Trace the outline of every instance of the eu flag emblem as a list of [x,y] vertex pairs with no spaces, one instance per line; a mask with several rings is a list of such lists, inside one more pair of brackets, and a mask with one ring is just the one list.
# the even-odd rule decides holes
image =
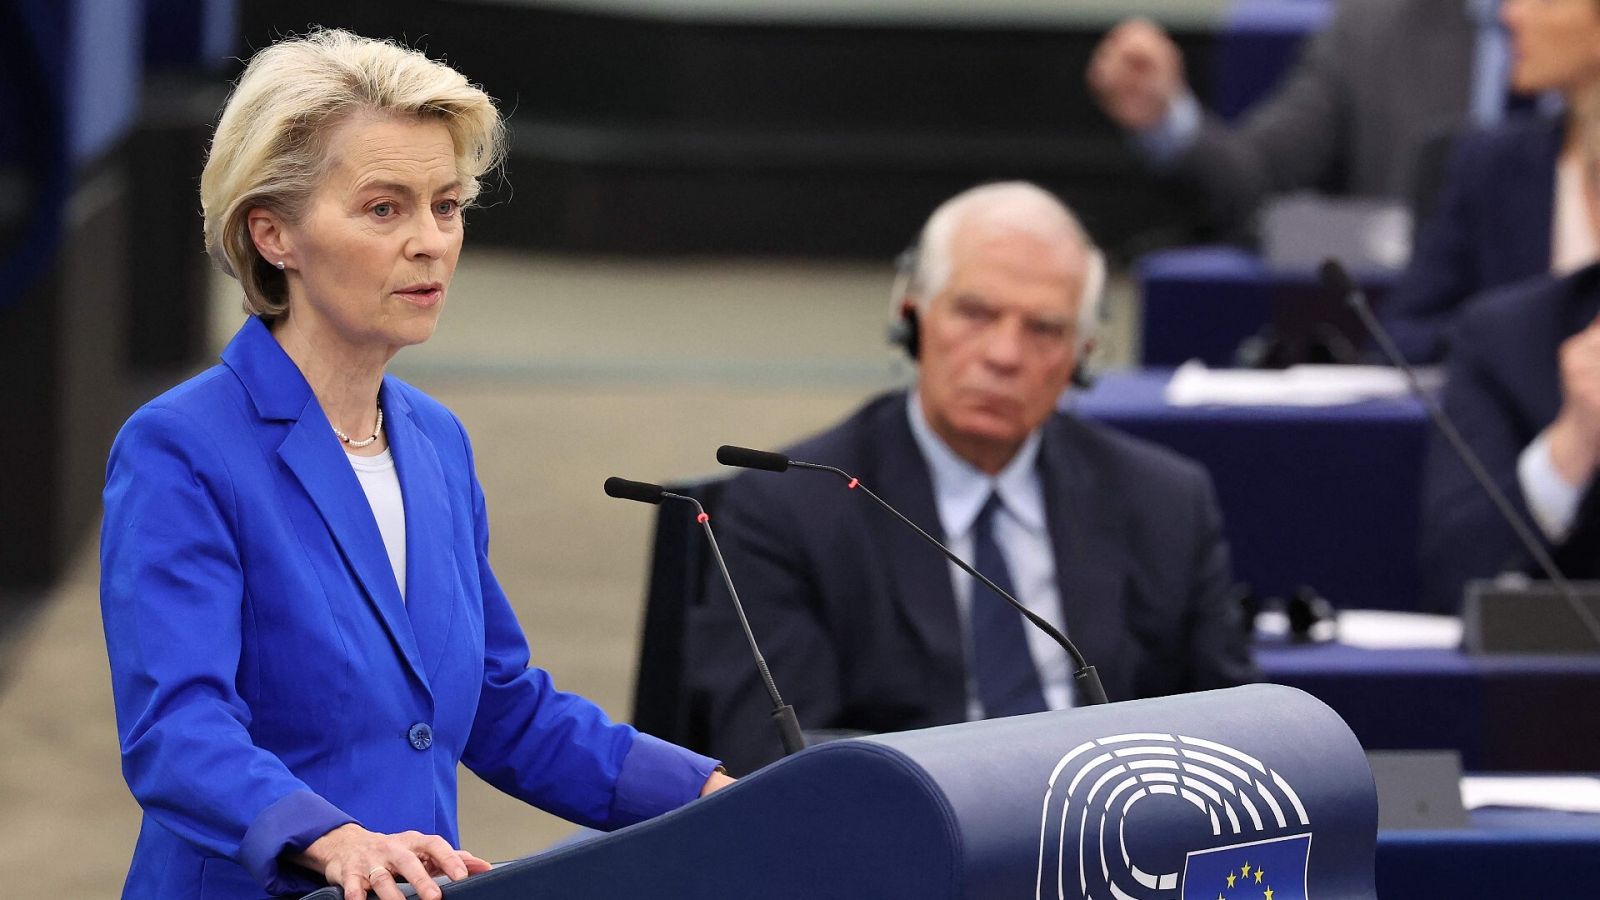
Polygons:
[[1302,834],[1232,845],[1186,854],[1180,900],[1307,900],[1307,871],[1311,834]]

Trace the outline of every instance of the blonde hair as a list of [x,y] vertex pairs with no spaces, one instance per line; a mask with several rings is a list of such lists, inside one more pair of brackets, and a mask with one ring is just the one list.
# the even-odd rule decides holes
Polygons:
[[1008,229],[1054,243],[1064,236],[1079,243],[1085,254],[1085,269],[1077,313],[1077,331],[1080,342],[1093,337],[1100,322],[1106,272],[1105,257],[1073,212],[1056,195],[1028,181],[989,182],[969,189],[945,201],[930,215],[919,237],[908,289],[924,311],[932,298],[943,290],[952,273],[952,243],[961,225],[979,224]]
[[356,114],[373,113],[442,122],[450,132],[463,189],[462,206],[469,205],[480,190],[480,178],[498,166],[505,152],[505,126],[490,96],[451,67],[396,43],[366,38],[340,29],[321,29],[271,45],[254,55],[230,95],[214,135],[200,184],[206,249],[217,265],[243,285],[245,311],[270,320],[284,315],[288,304],[286,276],[260,255],[249,232],[248,213],[263,207],[291,222],[298,221],[326,174],[328,159],[327,137],[334,127]]

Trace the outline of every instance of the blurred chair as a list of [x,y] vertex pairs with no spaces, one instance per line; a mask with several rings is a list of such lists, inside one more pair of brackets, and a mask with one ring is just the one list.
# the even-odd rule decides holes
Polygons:
[[[668,500],[659,506],[652,547],[633,702],[632,724],[645,733],[703,752],[709,740],[709,716],[703,704],[694,697],[686,682],[684,665],[690,609],[704,602],[705,581],[715,565],[706,539],[690,505]],[[713,515],[725,482],[724,478],[665,486],[668,491],[694,497]]]
[[[1205,246],[1161,251],[1144,256],[1134,267],[1143,303],[1140,362],[1147,367],[1174,367],[1195,358],[1214,368],[1240,365],[1274,367],[1301,362],[1344,362],[1367,342],[1357,323],[1342,307],[1341,298],[1328,296],[1313,270],[1276,271],[1255,253],[1234,247]],[[1394,284],[1397,272],[1368,269],[1357,274],[1375,306]]]

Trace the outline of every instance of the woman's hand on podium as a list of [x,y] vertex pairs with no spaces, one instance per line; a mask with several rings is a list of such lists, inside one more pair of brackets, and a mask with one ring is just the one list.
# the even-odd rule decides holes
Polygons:
[[716,791],[735,783],[736,779],[728,775],[724,767],[718,766],[711,774],[700,791],[700,797],[708,796]]
[[352,822],[325,833],[294,858],[294,862],[323,874],[329,884],[341,886],[347,898],[362,898],[369,888],[384,900],[404,900],[395,880],[402,877],[413,887],[419,900],[441,900],[442,891],[432,878],[441,874],[456,882],[491,868],[489,863],[464,850],[457,850],[441,837],[412,831],[395,834],[383,834],[369,831]]

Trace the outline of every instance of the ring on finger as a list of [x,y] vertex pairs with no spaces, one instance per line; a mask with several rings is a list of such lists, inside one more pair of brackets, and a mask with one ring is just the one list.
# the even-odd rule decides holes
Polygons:
[[372,868],[367,874],[367,880],[370,882],[374,881],[377,874],[382,873],[383,875],[392,877],[390,870],[385,866],[380,865]]

